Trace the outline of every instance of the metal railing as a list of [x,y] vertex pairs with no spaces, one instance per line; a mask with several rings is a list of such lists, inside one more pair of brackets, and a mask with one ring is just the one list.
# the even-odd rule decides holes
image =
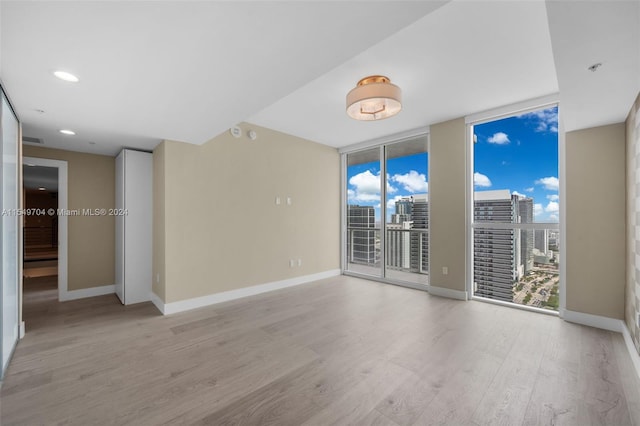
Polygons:
[[[429,262],[429,252],[428,229],[386,229],[385,233],[386,251],[386,268],[398,271],[423,274],[428,274]],[[380,228],[347,227],[347,262],[353,264],[367,265],[373,267],[380,267],[382,256],[380,240]]]

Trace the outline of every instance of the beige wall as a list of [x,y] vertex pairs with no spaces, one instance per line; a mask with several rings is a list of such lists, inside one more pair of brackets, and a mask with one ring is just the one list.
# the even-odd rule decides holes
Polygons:
[[632,106],[626,121],[627,187],[627,222],[627,258],[625,298],[625,321],[638,351],[640,354],[640,329],[636,323],[640,310],[640,261],[640,184],[638,180],[640,171],[640,127],[635,125],[640,122],[640,94]]
[[[155,212],[154,256],[156,267],[162,268],[163,246],[165,274],[154,288],[155,293],[168,303],[339,268],[340,164],[338,153],[335,149],[254,125],[243,124],[243,137],[236,139],[226,132],[201,146],[167,141],[154,151],[155,164],[164,163],[164,171],[155,173],[155,183],[161,182],[164,174],[164,209]],[[258,138],[254,142],[245,136],[249,127],[257,132]],[[289,259],[302,259],[302,266],[289,268]],[[162,215],[164,215],[164,246],[162,242]],[[282,205],[275,205],[276,196],[282,197]],[[292,197],[292,205],[286,205],[286,197]],[[154,276],[163,271],[155,269]]]
[[[464,117],[454,120],[436,124],[430,126],[430,174],[429,178],[430,216],[430,266],[431,272],[430,285],[465,292],[466,215],[465,217],[466,195],[465,180],[467,175],[466,166],[466,127]],[[442,275],[442,267],[448,267],[448,275]]]
[[153,277],[152,292],[165,301],[165,279],[166,275],[165,262],[165,230],[166,226],[165,221],[165,147],[167,143],[164,142],[155,148],[153,155],[153,257],[153,269],[154,273]]
[[[69,216],[68,221],[68,291],[114,284],[115,256],[115,221],[113,216]],[[115,207],[115,161],[114,157],[73,152],[25,145],[23,149],[23,156],[68,161],[68,209],[94,209],[103,208],[107,209]]]
[[566,306],[568,310],[613,318],[622,319],[624,311],[625,257],[625,125],[621,123],[566,133]]

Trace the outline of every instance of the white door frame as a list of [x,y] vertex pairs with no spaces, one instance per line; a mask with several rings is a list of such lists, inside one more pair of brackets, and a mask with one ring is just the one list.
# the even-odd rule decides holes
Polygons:
[[61,301],[69,300],[68,289],[68,220],[66,214],[58,214],[59,213],[68,211],[68,166],[67,161],[30,157],[23,157],[23,165],[30,165],[58,168],[58,210],[56,213],[58,216],[58,300]]

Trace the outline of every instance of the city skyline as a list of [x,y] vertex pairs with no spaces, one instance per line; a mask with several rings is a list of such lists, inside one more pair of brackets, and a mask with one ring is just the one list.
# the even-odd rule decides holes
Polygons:
[[[559,221],[558,138],[558,108],[552,107],[473,126],[476,139],[474,145],[474,191],[508,189],[511,193],[534,200],[534,221],[555,223]],[[404,197],[428,192],[428,154],[426,152],[387,160],[387,221],[390,220],[396,201]],[[380,222],[380,162],[372,162],[348,166],[347,171],[348,203],[375,207],[376,222]]]

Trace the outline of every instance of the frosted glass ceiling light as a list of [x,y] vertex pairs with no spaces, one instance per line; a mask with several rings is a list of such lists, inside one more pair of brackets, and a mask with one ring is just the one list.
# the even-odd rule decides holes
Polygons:
[[356,87],[347,94],[347,113],[352,119],[368,121],[384,119],[392,116],[398,113],[402,109],[401,100],[401,91],[399,87],[391,83],[388,77],[377,75],[362,78],[358,83]]

